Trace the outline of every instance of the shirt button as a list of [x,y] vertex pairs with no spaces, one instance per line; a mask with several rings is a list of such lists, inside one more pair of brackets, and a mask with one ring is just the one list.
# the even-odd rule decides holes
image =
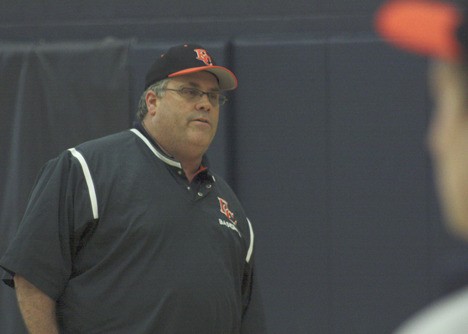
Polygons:
[[200,197],[204,195],[202,194],[204,193],[198,192],[198,196],[200,196]]
[[187,189],[188,190],[192,189],[188,186]]
[[211,184],[207,184],[206,187],[208,189],[209,189],[213,186]]
[[180,169],[178,172],[179,175],[182,175],[182,171]]

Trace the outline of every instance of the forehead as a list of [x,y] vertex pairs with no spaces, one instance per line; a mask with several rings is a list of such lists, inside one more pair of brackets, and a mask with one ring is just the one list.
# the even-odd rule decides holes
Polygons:
[[201,72],[192,73],[179,76],[171,78],[171,81],[177,84],[184,84],[196,87],[202,87],[210,89],[214,89],[219,90],[219,85],[217,77],[213,74],[209,72],[203,71],[199,71]]

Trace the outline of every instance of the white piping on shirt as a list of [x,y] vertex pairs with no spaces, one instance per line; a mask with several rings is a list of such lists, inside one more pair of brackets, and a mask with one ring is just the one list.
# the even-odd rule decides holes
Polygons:
[[252,226],[250,221],[247,217],[248,226],[249,224],[250,236],[250,245],[247,254],[246,258],[246,262],[249,263],[252,255],[254,244],[254,234]]
[[158,158],[167,164],[177,168],[182,169],[182,167],[180,163],[176,161],[170,159],[166,157],[156,150],[149,140],[139,131],[137,129],[134,128],[129,130],[131,131],[137,135],[150,149]]
[[86,182],[88,189],[93,214],[93,218],[97,219],[99,218],[98,209],[98,205],[96,193],[94,185],[90,171],[87,163],[83,155],[74,148],[69,149],[69,150],[72,154],[78,161],[81,165]]

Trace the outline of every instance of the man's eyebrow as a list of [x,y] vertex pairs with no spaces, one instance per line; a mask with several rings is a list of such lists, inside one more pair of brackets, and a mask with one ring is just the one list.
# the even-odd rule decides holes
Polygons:
[[[185,83],[181,83],[180,86],[181,87],[185,85],[189,85],[195,88],[200,89],[200,85],[198,83],[190,81],[190,82]],[[219,87],[215,87],[209,90],[211,92],[218,92],[220,91]]]

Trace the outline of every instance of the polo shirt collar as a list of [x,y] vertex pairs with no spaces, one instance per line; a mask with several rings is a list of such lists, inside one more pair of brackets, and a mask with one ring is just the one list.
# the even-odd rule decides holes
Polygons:
[[[164,152],[154,139],[148,133],[140,122],[136,122],[133,128],[129,130],[134,133],[141,139],[158,158],[168,165],[181,169],[182,169],[181,163],[177,161],[170,157],[166,154]],[[207,157],[204,155],[202,159],[202,164],[199,169],[198,173],[205,171],[207,171],[209,163]]]

